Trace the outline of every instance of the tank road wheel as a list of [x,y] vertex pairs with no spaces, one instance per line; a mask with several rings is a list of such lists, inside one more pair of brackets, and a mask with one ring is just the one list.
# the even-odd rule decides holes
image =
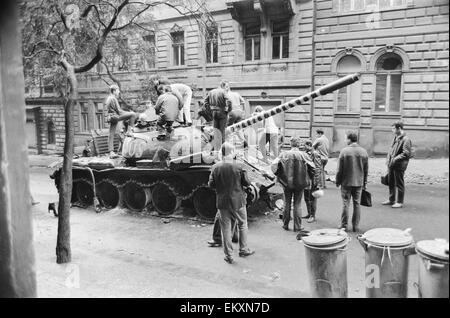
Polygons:
[[125,204],[130,210],[138,212],[142,211],[152,200],[151,192],[150,188],[143,187],[133,182],[130,182],[125,185],[123,192],[123,199]]
[[181,198],[176,195],[170,187],[165,184],[161,183],[157,183],[153,188],[152,193],[153,205],[158,213],[162,215],[169,215],[173,213],[180,207],[181,203]]
[[97,195],[102,206],[103,206],[107,209],[112,209],[118,206],[120,200],[120,196],[119,189],[109,181],[103,181],[97,185]]
[[194,191],[193,200],[194,208],[197,214],[203,218],[211,220],[215,217],[217,211],[216,206],[216,194],[214,190],[208,187],[201,187]]
[[78,202],[84,205],[89,206],[93,204],[93,189],[91,184],[86,181],[82,180],[81,180],[76,183],[76,193],[78,200]]

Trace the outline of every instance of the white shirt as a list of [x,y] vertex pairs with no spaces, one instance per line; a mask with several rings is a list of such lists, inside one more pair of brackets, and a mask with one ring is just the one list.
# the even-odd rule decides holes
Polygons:
[[263,122],[264,122],[264,127],[266,135],[267,134],[278,134],[279,132],[279,130],[273,118],[274,117],[268,117],[270,118],[266,118]]
[[243,110],[242,103],[243,105],[244,101],[240,94],[236,92],[230,91],[227,94],[232,106],[232,110]]

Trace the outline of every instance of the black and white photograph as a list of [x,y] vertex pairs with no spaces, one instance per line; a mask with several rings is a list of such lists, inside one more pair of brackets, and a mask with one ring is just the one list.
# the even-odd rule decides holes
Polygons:
[[3,0],[0,6],[0,298],[140,298],[169,314],[191,313],[212,316],[231,313],[278,313],[294,305],[296,299],[355,298],[449,298],[449,0]]

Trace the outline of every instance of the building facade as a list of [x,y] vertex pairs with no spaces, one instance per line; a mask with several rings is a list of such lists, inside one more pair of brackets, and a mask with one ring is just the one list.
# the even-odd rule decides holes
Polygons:
[[[317,127],[323,128],[332,143],[332,151],[337,153],[344,144],[344,132],[350,129],[359,131],[361,143],[373,155],[385,154],[392,139],[390,128],[393,121],[402,119],[413,141],[416,156],[448,156],[448,54],[449,50],[448,27],[448,2],[443,0],[240,0],[234,1],[215,0],[206,2],[215,21],[204,30],[188,17],[166,10],[154,12],[158,27],[153,32],[141,30],[118,42],[129,49],[109,54],[114,60],[112,71],[121,83],[132,104],[142,102],[143,84],[150,75],[157,74],[190,85],[194,90],[192,114],[197,112],[197,101],[202,100],[206,91],[216,87],[223,78],[229,80],[233,90],[238,92],[247,100],[246,111],[248,116],[257,104],[267,109],[299,96],[349,73],[360,72],[362,76],[357,84],[293,109],[276,117],[276,122],[288,141],[291,136],[311,137]],[[90,135],[90,129],[105,129],[103,102],[109,90],[105,83],[106,71],[100,68],[79,76],[80,100],[75,113],[76,143],[80,146]],[[62,106],[55,105],[55,117],[46,113],[41,133],[36,136],[48,137],[51,126],[44,123],[52,121],[58,124],[57,117],[63,110]],[[55,151],[60,153],[63,147],[58,138],[60,129],[56,124]],[[39,104],[40,97],[29,99],[29,103]],[[37,144],[44,149],[46,142],[43,137]]]

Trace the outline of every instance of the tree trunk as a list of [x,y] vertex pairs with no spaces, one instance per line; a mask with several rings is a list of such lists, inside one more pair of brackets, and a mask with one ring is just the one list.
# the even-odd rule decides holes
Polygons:
[[78,98],[77,79],[76,79],[73,67],[65,65],[70,85],[70,90],[69,97],[64,106],[65,116],[65,132],[64,157],[60,183],[58,214],[58,228],[56,252],[57,260],[57,264],[67,263],[71,261],[70,230],[70,208],[72,192],[72,164],[74,144],[74,134],[73,111]]

